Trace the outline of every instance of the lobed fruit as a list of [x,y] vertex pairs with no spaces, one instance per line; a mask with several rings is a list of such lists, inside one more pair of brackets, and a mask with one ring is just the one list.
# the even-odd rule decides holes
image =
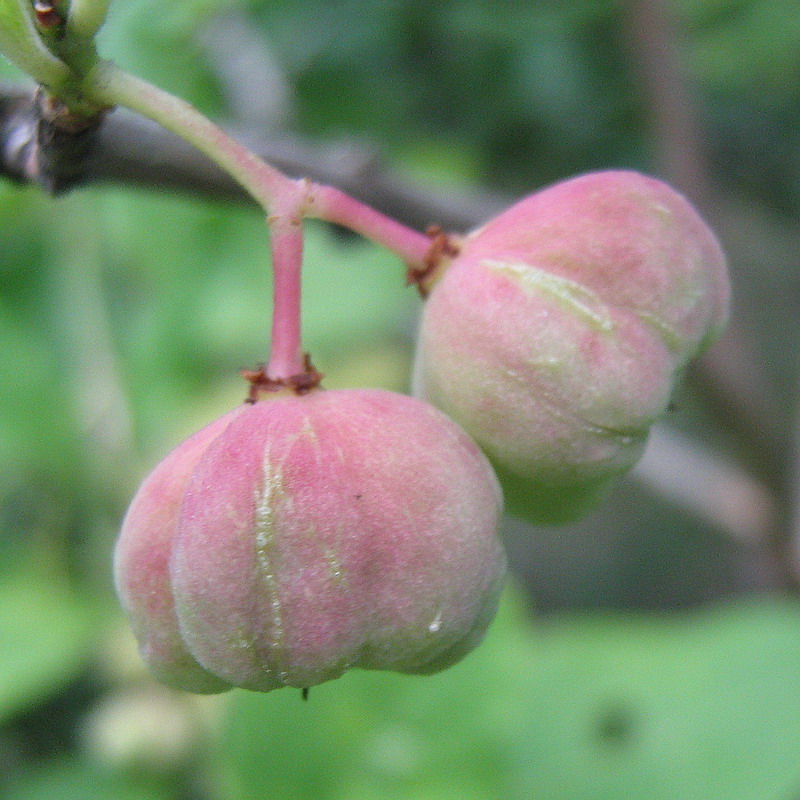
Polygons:
[[307,687],[337,677],[350,667],[417,673],[435,672],[459,660],[479,642],[493,616],[505,569],[504,555],[496,533],[501,504],[498,484],[486,459],[470,439],[441,412],[416,399],[378,390],[315,391],[302,396],[278,394],[236,409],[197,433],[172,452],[142,484],[125,518],[115,554],[115,582],[146,661],[157,677],[173,686],[195,692],[218,692],[237,686],[265,692],[283,686]]
[[728,315],[729,287],[724,256],[713,234],[686,199],[660,181],[627,170],[589,174],[559,183],[524,199],[464,239],[460,251],[435,284],[424,306],[415,365],[415,392],[449,414],[471,434],[497,467],[510,510],[538,522],[561,522],[580,515],[596,501],[613,480],[641,457],[650,426],[665,412],[675,380],[688,360],[714,341],[723,329]]

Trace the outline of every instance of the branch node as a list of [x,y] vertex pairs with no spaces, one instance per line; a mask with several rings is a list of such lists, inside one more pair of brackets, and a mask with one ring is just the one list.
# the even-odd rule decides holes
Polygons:
[[30,143],[29,166],[31,177],[53,195],[63,194],[78,185],[85,179],[86,163],[95,143],[96,134],[108,109],[103,109],[90,116],[74,112],[61,100],[49,94],[40,88],[35,93],[33,105],[37,120],[34,140]]

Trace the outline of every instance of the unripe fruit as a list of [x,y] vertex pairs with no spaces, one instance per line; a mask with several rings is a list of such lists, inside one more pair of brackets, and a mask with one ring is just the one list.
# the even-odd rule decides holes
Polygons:
[[157,676],[172,686],[198,692],[216,692],[239,686],[263,692],[284,686],[307,687],[337,677],[350,667],[430,674],[458,661],[479,642],[494,613],[506,563],[496,532],[500,510],[499,486],[487,461],[467,435],[439,411],[418,400],[379,390],[314,391],[304,395],[276,395],[232,411],[183,443],[144,481],[125,519],[116,552],[115,573],[120,598],[131,619],[144,658]]
[[716,239],[689,203],[665,184],[634,172],[612,171],[585,175],[552,186],[524,199],[464,239],[461,249],[433,288],[423,311],[415,372],[415,391],[449,414],[472,435],[497,467],[510,510],[538,522],[562,522],[584,513],[617,475],[632,467],[642,453],[650,426],[665,412],[676,377],[685,363],[719,336],[728,317],[729,289],[725,260]]

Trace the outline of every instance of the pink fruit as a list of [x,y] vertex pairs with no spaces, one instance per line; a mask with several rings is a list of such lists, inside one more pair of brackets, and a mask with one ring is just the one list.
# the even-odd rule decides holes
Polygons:
[[116,580],[120,596],[133,624],[143,657],[159,678],[174,686],[197,692],[223,691],[236,685],[263,692],[283,686],[307,687],[337,677],[350,667],[418,673],[436,672],[460,659],[479,642],[495,610],[506,563],[496,533],[500,507],[499,487],[487,461],[470,439],[439,411],[415,399],[378,390],[316,391],[301,396],[277,394],[234,410],[183,443],[144,481],[125,519],[116,552]]
[[498,469],[512,509],[536,521],[564,521],[586,511],[615,477],[632,467],[643,451],[649,428],[665,412],[675,379],[688,360],[721,335],[728,313],[729,287],[724,256],[714,236],[689,203],[665,184],[634,172],[614,171],[584,175],[555,185],[527,197],[467,237],[426,301],[420,329],[414,391],[448,413],[476,439]]

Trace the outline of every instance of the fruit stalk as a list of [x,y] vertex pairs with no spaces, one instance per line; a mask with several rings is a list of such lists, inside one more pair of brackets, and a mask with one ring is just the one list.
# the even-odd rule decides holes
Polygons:
[[296,208],[268,217],[273,268],[273,313],[270,358],[266,371],[266,378],[279,383],[305,372],[301,340],[301,274],[303,243],[302,222]]
[[365,237],[380,244],[403,259],[411,270],[423,270],[431,249],[431,238],[381,213],[332,186],[310,183],[306,215],[344,226]]

